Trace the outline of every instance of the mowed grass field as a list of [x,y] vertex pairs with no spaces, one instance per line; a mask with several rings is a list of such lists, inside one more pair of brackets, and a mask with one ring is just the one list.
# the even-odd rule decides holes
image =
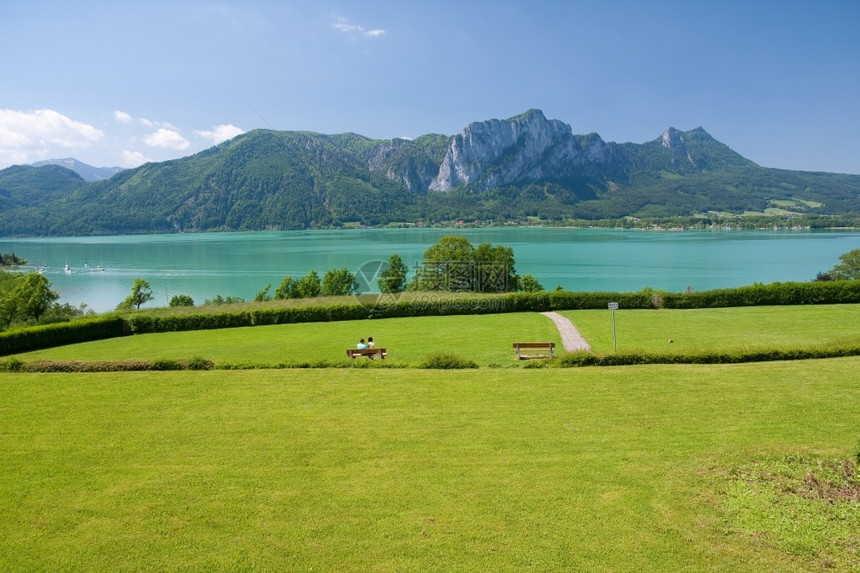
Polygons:
[[[630,310],[620,309],[615,312],[615,325],[618,350],[628,352],[686,352],[722,350],[726,351],[857,342],[860,338],[860,304],[844,305],[770,306],[681,310],[671,309],[655,310]],[[612,315],[609,310],[590,310],[586,311],[560,311],[562,315],[570,319],[596,352],[613,351]]]
[[436,371],[405,369],[282,369],[278,370],[72,374],[0,374],[0,571],[770,571],[857,570],[860,514],[850,503],[837,520],[814,521],[834,506],[824,499],[812,519],[800,513],[780,514],[778,506],[755,507],[756,493],[736,477],[738,466],[800,454],[827,460],[849,458],[860,434],[860,357],[824,360],[716,366],[641,366],[605,368]]
[[512,313],[491,315],[403,318],[262,326],[217,330],[165,333],[127,337],[51,349],[18,355],[25,360],[102,360],[188,358],[197,356],[213,360],[217,365],[252,366],[281,366],[302,363],[327,362],[353,362],[346,354],[346,348],[355,348],[359,339],[373,337],[377,345],[388,349],[386,363],[407,364],[416,362],[428,354],[440,351],[453,352],[484,366],[493,363],[510,362],[514,355],[510,345],[517,340],[549,340],[561,343],[558,332],[551,320],[537,313]]
[[[561,352],[561,339],[552,321],[538,313],[512,313],[489,315],[426,317],[279,325],[217,330],[140,335],[55,348],[18,355],[22,360],[150,360],[200,357],[213,360],[217,366],[252,366],[275,367],[301,364],[351,362],[345,352],[360,339],[371,337],[389,352],[386,363],[406,365],[416,363],[429,354],[439,351],[453,352],[482,365],[512,365],[514,356],[511,346],[514,341],[554,341]],[[615,314],[618,351],[666,352],[727,351],[757,348],[790,348],[857,342],[860,338],[860,305],[837,305],[766,307],[684,310],[618,310]],[[607,310],[561,311],[572,321],[596,352],[613,352],[612,314]]]
[[[449,350],[487,366],[514,366],[512,340],[560,340],[550,320],[536,313],[420,318],[290,325],[136,336],[19,355],[23,360],[106,360],[205,357],[224,365],[255,366],[254,370],[66,374],[0,373],[0,571],[559,571],[860,571],[860,505],[851,495],[860,439],[860,357],[734,365],[686,365],[553,369],[491,368],[450,371],[410,369],[267,369],[260,366],[285,366],[299,353],[303,360],[331,360],[360,338],[372,336],[390,350],[386,362],[410,364],[437,350]],[[617,311],[619,349],[652,351],[836,344],[860,337],[860,304],[828,307],[771,307],[693,311]],[[567,314],[597,351],[612,352],[612,332],[609,311],[574,312]],[[805,486],[828,464],[850,474],[844,494],[819,498],[802,495]],[[797,483],[770,475],[787,465],[799,476]]]

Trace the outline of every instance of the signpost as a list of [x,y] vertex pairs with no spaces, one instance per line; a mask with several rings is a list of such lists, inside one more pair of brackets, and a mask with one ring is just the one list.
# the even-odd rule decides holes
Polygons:
[[615,310],[619,309],[619,304],[616,302],[609,302],[608,307],[612,312],[613,337],[614,345],[614,350],[617,350],[617,342],[615,320]]

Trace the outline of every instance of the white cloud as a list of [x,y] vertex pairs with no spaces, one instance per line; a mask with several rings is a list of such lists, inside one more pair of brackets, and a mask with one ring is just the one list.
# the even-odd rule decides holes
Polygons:
[[0,109],[0,163],[25,163],[32,160],[32,157],[45,158],[51,147],[58,146],[65,148],[88,147],[102,139],[105,135],[102,131],[90,125],[73,120],[53,110],[45,109],[27,111]]
[[42,147],[46,144],[60,145],[64,147],[89,146],[101,139],[105,135],[102,131],[90,125],[75,121],[55,111],[46,109],[31,111],[23,111],[0,109],[0,147],[19,148]]
[[115,110],[114,113],[115,118],[118,122],[126,124],[132,122],[132,116],[127,113],[117,110]]
[[153,121],[146,118],[138,118],[138,123],[147,127],[154,128],[164,128],[175,131],[178,131],[178,128],[167,122],[157,121]]
[[367,38],[373,38],[382,36],[387,32],[383,29],[372,29],[368,30],[360,25],[350,23],[347,19],[338,16],[332,24],[332,27],[337,30],[348,34],[354,37],[357,35]]
[[123,150],[122,154],[123,162],[123,166],[131,168],[140,166],[144,163],[153,161],[139,152],[127,150]]
[[187,149],[190,145],[189,141],[184,138],[179,132],[172,129],[164,128],[160,128],[143,138],[144,143],[150,146],[168,149],[181,150]]
[[231,124],[226,125],[218,125],[212,127],[211,131],[206,131],[200,130],[194,132],[200,138],[211,140],[213,144],[217,144],[232,138],[245,132],[240,128]]

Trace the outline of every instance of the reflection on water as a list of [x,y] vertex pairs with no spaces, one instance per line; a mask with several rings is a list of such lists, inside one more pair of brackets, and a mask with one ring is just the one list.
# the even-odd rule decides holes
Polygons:
[[186,234],[36,239],[0,239],[0,252],[11,252],[30,261],[30,269],[45,266],[44,272],[61,296],[61,301],[76,305],[83,302],[100,313],[112,309],[129,294],[134,278],[143,278],[151,283],[155,300],[146,306],[164,306],[175,294],[188,294],[199,304],[218,295],[251,299],[269,283],[274,289],[286,275],[298,278],[315,268],[321,277],[327,269],[347,268],[354,273],[366,262],[386,259],[395,252],[412,268],[419,262],[424,251],[444,235],[456,234],[465,236],[475,245],[485,242],[513,247],[518,273],[532,273],[547,289],[561,288],[583,291],[636,291],[645,287],[680,292],[688,286],[701,290],[780,281],[807,281],[836,264],[841,254],[860,247],[860,232],[726,231],[661,232],[629,230],[497,228],[493,229],[407,229]]

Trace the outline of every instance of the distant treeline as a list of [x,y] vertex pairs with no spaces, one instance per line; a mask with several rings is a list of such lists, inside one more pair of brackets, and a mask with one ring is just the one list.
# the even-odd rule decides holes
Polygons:
[[0,266],[6,267],[9,266],[18,266],[22,265],[27,264],[28,261],[22,258],[18,257],[13,253],[3,253],[0,257]]

